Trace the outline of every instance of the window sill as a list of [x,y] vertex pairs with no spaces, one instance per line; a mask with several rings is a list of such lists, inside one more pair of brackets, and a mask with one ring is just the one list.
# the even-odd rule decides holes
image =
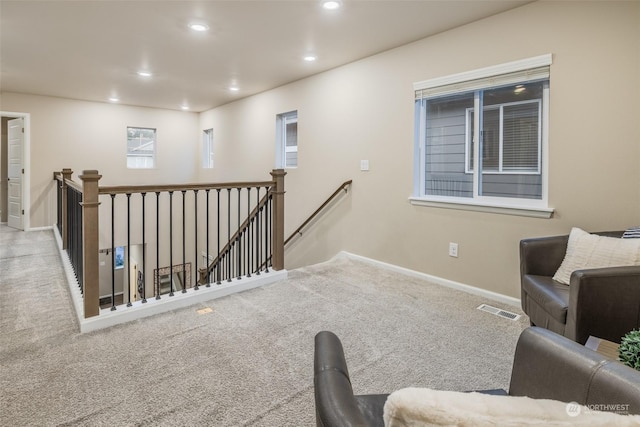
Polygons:
[[412,205],[417,206],[432,207],[448,209],[463,210],[500,214],[540,218],[548,219],[553,215],[554,209],[550,208],[537,207],[524,205],[519,205],[499,204],[480,202],[471,200],[467,201],[461,200],[439,200],[422,197],[410,197],[409,199]]

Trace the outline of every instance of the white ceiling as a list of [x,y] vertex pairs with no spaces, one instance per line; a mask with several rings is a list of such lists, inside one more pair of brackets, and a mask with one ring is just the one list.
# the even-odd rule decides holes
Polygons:
[[[89,1],[12,1],[0,0],[0,87],[2,91],[45,95],[103,102],[116,95],[122,104],[172,109],[188,104],[190,111],[202,111],[306,77],[525,4],[529,0],[411,0],[343,0],[340,10],[330,11],[322,9],[319,0],[257,1],[234,0],[222,1]],[[211,27],[207,33],[195,33],[187,27],[192,20],[205,22]],[[140,77],[135,72],[145,68],[154,74],[151,78]],[[304,62],[302,58],[311,52],[319,58],[313,63]],[[238,92],[228,90],[231,84],[238,84]]]

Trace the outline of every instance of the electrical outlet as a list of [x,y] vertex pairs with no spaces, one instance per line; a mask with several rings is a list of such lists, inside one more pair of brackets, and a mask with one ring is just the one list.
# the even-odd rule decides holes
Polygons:
[[449,245],[449,256],[458,258],[458,244],[453,242],[450,242]]

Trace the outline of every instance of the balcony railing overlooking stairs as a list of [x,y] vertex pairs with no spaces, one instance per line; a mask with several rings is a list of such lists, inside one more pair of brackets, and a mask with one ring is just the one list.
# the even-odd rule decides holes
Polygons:
[[[159,300],[202,287],[214,287],[222,283],[284,269],[284,170],[273,170],[269,181],[208,184],[122,186],[99,186],[99,171],[84,171],[77,182],[72,179],[73,171],[66,169],[53,175],[57,184],[58,215],[56,227],[81,291],[84,319],[100,315],[100,297],[111,305],[110,311],[118,311],[117,296],[127,307],[138,301],[143,305],[151,298]],[[100,274],[104,253],[111,259],[110,291],[105,299],[105,277],[101,292]],[[115,271],[120,263],[126,272],[122,289],[116,290]]]

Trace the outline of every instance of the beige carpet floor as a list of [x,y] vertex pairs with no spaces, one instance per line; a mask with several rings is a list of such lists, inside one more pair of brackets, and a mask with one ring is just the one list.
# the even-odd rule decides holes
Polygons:
[[[319,330],[332,330],[343,340],[355,393],[381,393],[412,385],[454,390],[507,388],[516,341],[528,320],[510,321],[475,309],[481,302],[521,313],[518,309],[345,258],[292,271],[286,281],[100,331],[80,335],[52,231],[17,232],[0,225],[0,421],[5,426],[315,426],[313,395],[313,338]],[[196,310],[207,306],[213,311],[199,315]]]

